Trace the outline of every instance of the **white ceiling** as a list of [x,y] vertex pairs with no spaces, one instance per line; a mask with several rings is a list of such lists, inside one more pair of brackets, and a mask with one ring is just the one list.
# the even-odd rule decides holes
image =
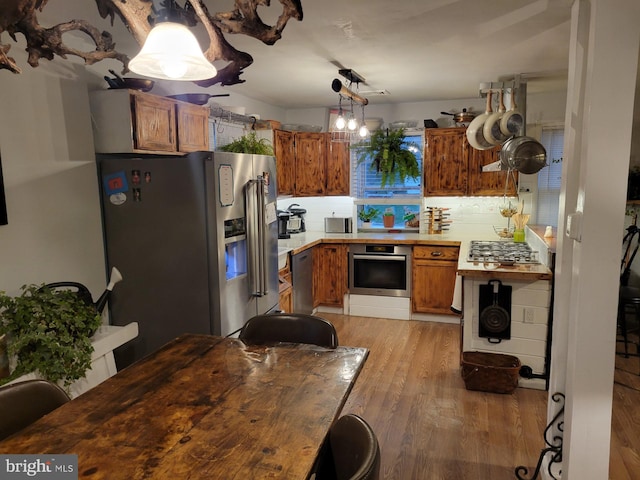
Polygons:
[[[479,83],[504,80],[520,75],[527,81],[529,93],[566,88],[570,27],[570,0],[301,0],[304,14],[303,21],[290,20],[280,40],[270,47],[243,35],[227,35],[227,40],[235,47],[252,55],[255,62],[240,76],[247,81],[243,84],[224,87],[217,85],[206,90],[212,93],[236,93],[284,108],[326,107],[337,103],[337,96],[331,89],[332,80],[339,77],[338,68],[351,68],[366,79],[366,84],[359,84],[359,90],[372,104],[429,101],[478,97]],[[118,18],[114,27],[99,17],[94,2],[86,1],[51,2],[45,6],[41,22],[45,26],[51,26],[43,20],[64,21],[73,18],[83,18],[112,33],[118,49],[133,57],[139,48]],[[271,7],[260,7],[259,12],[266,23],[272,23],[281,11],[280,2],[271,1]],[[203,0],[211,12],[231,9],[233,0]],[[120,68],[110,60],[91,66],[103,76],[109,68]],[[202,88],[188,82],[175,88],[182,92],[203,92]],[[381,96],[363,92],[385,90],[390,94]]]

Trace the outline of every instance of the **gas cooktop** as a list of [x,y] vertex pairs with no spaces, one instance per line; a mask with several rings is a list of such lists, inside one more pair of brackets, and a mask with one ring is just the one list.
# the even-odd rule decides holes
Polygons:
[[525,243],[516,243],[512,241],[490,241],[471,241],[467,258],[467,261],[472,262],[511,264],[540,264],[538,252],[531,249],[529,245]]

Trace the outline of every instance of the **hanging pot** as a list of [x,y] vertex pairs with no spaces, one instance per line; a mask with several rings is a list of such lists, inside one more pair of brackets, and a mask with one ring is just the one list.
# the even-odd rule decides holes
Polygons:
[[126,89],[139,90],[143,92],[147,92],[151,90],[155,84],[154,80],[130,77],[122,77],[116,73],[113,69],[109,69],[109,72],[113,74],[116,78],[103,77],[111,89]]
[[524,124],[524,119],[522,113],[517,108],[515,100],[515,89],[511,88],[511,106],[509,111],[505,112],[500,121],[500,129],[503,134],[508,137],[519,134]]
[[463,108],[462,112],[457,113],[441,112],[442,115],[447,115],[452,116],[456,126],[468,126],[476,116],[473,112],[468,112],[466,108]]
[[487,101],[485,113],[478,116],[473,119],[466,131],[466,135],[470,145],[477,150],[486,150],[493,147],[494,145],[490,143],[485,139],[483,131],[484,123],[492,113],[492,106],[491,102],[492,98],[492,93],[490,90],[487,94]]
[[196,93],[190,94],[183,94],[171,95],[167,97],[180,101],[182,101],[199,105],[203,105],[207,103],[211,98],[218,97],[228,97],[230,94],[218,94]]
[[533,138],[524,136],[514,137],[509,139],[502,145],[502,149],[500,153],[500,161],[502,166],[507,169],[512,169],[524,174],[534,174],[546,166],[546,151],[543,145]]
[[501,89],[499,93],[499,110],[490,115],[483,127],[483,133],[486,140],[493,145],[500,145],[510,137],[510,135],[506,135],[502,133],[500,125],[502,117],[504,116],[506,110],[503,99],[504,91]]

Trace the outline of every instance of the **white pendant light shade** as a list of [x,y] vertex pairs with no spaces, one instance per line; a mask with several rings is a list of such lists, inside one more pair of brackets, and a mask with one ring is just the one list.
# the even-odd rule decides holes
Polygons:
[[340,130],[344,129],[346,125],[346,121],[343,115],[341,113],[337,118],[335,123],[335,127]]
[[186,26],[173,22],[163,22],[157,24],[149,33],[139,54],[129,62],[129,69],[135,73],[145,76],[159,79],[189,81],[203,80],[215,77],[217,70],[204,56],[196,38]]

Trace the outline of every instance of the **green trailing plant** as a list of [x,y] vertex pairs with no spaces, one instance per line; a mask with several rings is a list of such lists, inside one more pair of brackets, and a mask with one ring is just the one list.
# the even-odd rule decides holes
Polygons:
[[55,382],[64,381],[65,388],[84,376],[91,365],[91,356],[93,348],[90,338],[101,324],[101,317],[94,305],[85,303],[74,291],[63,289],[51,289],[42,285],[21,286],[22,294],[15,297],[8,296],[5,292],[0,291],[0,335],[5,334],[7,339],[7,350],[9,358],[15,358],[16,365],[10,376],[0,380],[1,384],[33,372],[48,380]]
[[402,127],[398,129],[378,130],[372,133],[370,139],[351,146],[355,151],[358,164],[371,160],[370,168],[380,174],[381,182],[381,188],[396,183],[404,184],[407,177],[417,179],[420,175],[420,171],[417,156],[410,150],[419,148],[414,144],[405,142],[405,131]]
[[258,138],[256,132],[253,131],[246,134],[230,143],[219,148],[220,151],[238,153],[244,153],[274,156],[274,152],[273,148],[268,139],[264,138]]
[[364,222],[369,222],[373,220],[375,218],[380,215],[380,210],[377,209],[373,207],[363,207],[358,213],[358,218]]

